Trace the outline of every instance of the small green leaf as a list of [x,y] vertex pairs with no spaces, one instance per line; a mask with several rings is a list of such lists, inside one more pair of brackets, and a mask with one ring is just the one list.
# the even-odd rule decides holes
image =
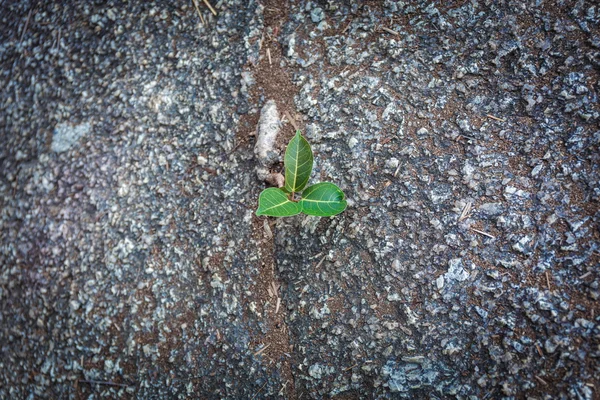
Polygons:
[[301,207],[299,203],[290,201],[283,190],[276,188],[267,188],[261,192],[259,199],[259,206],[256,212],[256,216],[264,215],[277,217],[292,216],[301,213]]
[[306,139],[302,136],[299,129],[296,134],[287,147],[284,159],[285,169],[285,187],[288,192],[299,192],[305,187],[308,182],[313,166],[313,155],[309,144]]
[[316,216],[332,216],[340,213],[345,210],[347,204],[343,191],[333,183],[323,182],[308,187],[302,194],[302,199],[300,202],[302,210],[305,214]]

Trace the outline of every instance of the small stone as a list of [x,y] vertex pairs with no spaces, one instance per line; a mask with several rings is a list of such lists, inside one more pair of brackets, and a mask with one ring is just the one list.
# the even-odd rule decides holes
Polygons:
[[531,175],[534,177],[538,175],[541,171],[543,168],[543,164],[539,164],[532,170]]
[[213,273],[212,279],[210,283],[211,287],[216,288],[214,289],[219,289],[223,290],[224,288],[224,286],[221,279],[219,275],[215,273],[214,275]]
[[544,344],[544,347],[547,353],[551,354],[555,352],[558,346],[558,344],[552,339],[554,338],[550,338],[546,340]]
[[500,215],[504,211],[504,207],[502,203],[484,203],[477,208],[484,213],[489,216],[495,216]]
[[528,254],[531,253],[531,248],[530,243],[533,239],[532,237],[528,236],[523,236],[519,241],[512,246],[512,248],[524,254]]
[[73,311],[77,311],[80,307],[80,302],[76,300],[71,300],[69,304],[70,304],[70,306]]
[[399,160],[396,158],[390,158],[386,163],[386,167],[393,169],[397,168],[399,164]]
[[52,151],[59,153],[67,151],[83,136],[90,132],[91,127],[89,123],[85,123],[73,126],[66,123],[57,124],[53,135],[51,147]]
[[439,290],[443,289],[444,285],[444,276],[442,275],[438,277],[435,282],[436,282],[436,286],[438,290]]
[[113,371],[114,367],[114,362],[111,360],[105,360],[104,363],[104,369],[107,373],[111,373]]
[[397,259],[392,262],[392,267],[395,271],[399,273],[403,271],[404,271],[405,268],[403,267],[401,261]]
[[308,372],[310,376],[316,379],[321,379],[322,376],[324,372],[323,369],[320,364],[317,363],[309,367]]
[[18,161],[20,161],[28,157],[27,156],[24,152],[23,152],[20,150],[18,150],[15,156],[15,159]]
[[286,56],[290,58],[293,58],[295,54],[295,50],[294,50],[296,42],[296,38],[295,33],[293,33],[288,37],[287,44],[287,49]]
[[312,10],[310,15],[311,17],[312,22],[316,23],[316,24],[320,22],[325,18],[325,14],[323,10],[319,7],[317,7]]
[[488,312],[482,308],[478,306],[475,306],[475,309],[478,314],[485,320],[486,320],[488,316]]
[[589,220],[589,217],[582,218],[584,219],[573,221],[568,221],[572,231],[575,232],[583,225]]
[[469,278],[469,273],[464,270],[462,260],[463,259],[457,258],[449,261],[449,267],[448,271],[445,275],[445,278],[449,280],[459,281],[460,282],[464,281]]

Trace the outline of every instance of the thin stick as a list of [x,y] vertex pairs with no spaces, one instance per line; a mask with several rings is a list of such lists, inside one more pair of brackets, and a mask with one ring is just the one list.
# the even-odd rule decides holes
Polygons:
[[396,36],[400,35],[399,34],[399,33],[393,30],[386,27],[381,27],[381,29],[387,32]]
[[203,0],[203,1],[210,10],[216,17],[217,15],[217,13],[208,1],[209,0]]
[[95,384],[102,385],[113,386],[124,387],[128,387],[132,385],[130,385],[115,383],[110,381],[106,381],[86,380],[78,380],[79,383]]
[[477,233],[481,234],[490,238],[495,239],[495,236],[492,235],[486,232],[484,232],[474,228],[469,228],[473,231]]
[[319,268],[321,266],[325,259],[327,255],[326,255],[324,256],[323,256],[316,266],[315,269],[315,270]]
[[541,382],[542,384],[547,385],[548,385],[548,383],[540,377],[536,375],[535,374],[535,378]]
[[467,203],[464,207],[458,220],[459,222],[466,218],[468,218],[467,217],[471,210],[472,204],[471,202],[467,202]]
[[479,140],[473,137],[461,134],[460,134],[457,139],[461,137],[466,138],[470,140]]
[[278,313],[281,303],[281,298],[279,297],[277,297],[275,313],[276,314]]
[[272,64],[272,62],[270,50],[271,49],[267,48],[266,52],[268,59],[270,67]]
[[342,372],[346,372],[352,369],[353,369],[353,368],[358,366],[358,364],[354,364],[353,366],[347,368]]
[[276,284],[275,281],[272,281],[271,284],[270,284],[274,294],[278,296],[278,290],[280,287],[280,285]]
[[254,400],[258,394],[262,391],[268,382],[267,380],[263,385],[254,395],[251,400]]
[[489,118],[493,119],[500,122],[506,122],[506,120],[498,117],[496,117],[490,114],[485,115]]
[[550,282],[549,278],[548,271],[545,271],[546,281],[548,288],[549,291],[551,291]]
[[271,344],[267,344],[267,345],[263,347],[259,350],[254,353],[254,356],[256,356],[262,353],[268,348],[269,348]]
[[350,20],[350,21],[343,30],[342,33],[343,34],[348,30],[353,21],[353,19]]
[[287,110],[285,113],[285,115],[288,119],[294,128],[295,130],[299,130],[299,128],[295,121],[289,113]]
[[61,28],[59,28],[57,37],[56,46],[55,45],[56,50],[58,50],[60,46],[61,34]]
[[282,388],[278,394],[281,395],[282,395],[283,392],[286,388],[287,384],[289,381],[288,379],[282,386]]
[[21,36],[20,43],[20,45],[23,41],[24,36],[27,30],[32,12],[33,12],[33,7],[29,12],[27,17],[25,25]]
[[540,347],[536,344],[535,345],[535,346],[539,354],[539,355],[543,357],[543,353]]
[[195,7],[200,18],[202,26],[203,25],[205,25],[205,21],[200,10],[198,5],[196,1],[197,0],[192,0],[193,3]]
[[589,271],[579,277],[579,279],[584,279],[591,275],[591,271]]

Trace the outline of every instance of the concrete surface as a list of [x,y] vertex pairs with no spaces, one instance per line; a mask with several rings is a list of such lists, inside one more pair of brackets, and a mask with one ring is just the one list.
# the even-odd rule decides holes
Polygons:
[[[203,2],[86,3],[1,2],[0,7],[0,207],[0,398],[228,398],[320,398],[595,399],[600,389],[599,264],[599,120],[600,8],[591,1],[323,2],[231,1],[212,2],[216,17]],[[350,202],[347,211],[333,218],[297,217],[277,220],[254,216],[258,195],[266,185],[256,177],[255,135],[260,109],[273,99],[283,120],[276,147],[281,155],[296,126],[304,131],[316,154],[312,182],[330,181],[342,186]]]

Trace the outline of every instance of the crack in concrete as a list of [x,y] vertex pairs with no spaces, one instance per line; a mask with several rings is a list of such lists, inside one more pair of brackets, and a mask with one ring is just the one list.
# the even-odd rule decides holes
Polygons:
[[[256,338],[257,347],[254,356],[263,358],[265,364],[272,365],[279,371],[283,383],[278,395],[291,399],[297,399],[296,380],[292,367],[293,348],[290,342],[290,334],[287,322],[288,310],[284,300],[280,294],[280,289],[284,283],[276,271],[275,254],[274,226],[268,219],[256,217],[253,224],[253,236],[260,245],[259,253],[260,263],[255,296],[261,304],[266,325],[266,333],[262,338]],[[250,69],[255,83],[249,90],[249,103],[259,109],[265,101],[274,100],[280,115],[295,116],[294,96],[297,91],[290,78],[279,63],[283,56],[281,46],[277,39],[277,33],[287,20],[288,10],[276,1],[267,0],[263,3],[264,23],[259,60]],[[258,125],[259,111],[242,116],[240,123],[240,131],[246,130],[248,136],[253,135],[253,129]],[[295,124],[295,121],[289,121],[290,125],[284,125],[276,141],[275,149],[283,153],[285,145],[295,131],[287,128]],[[245,142],[248,138],[241,136],[240,140]],[[281,171],[270,171],[276,173]]]

